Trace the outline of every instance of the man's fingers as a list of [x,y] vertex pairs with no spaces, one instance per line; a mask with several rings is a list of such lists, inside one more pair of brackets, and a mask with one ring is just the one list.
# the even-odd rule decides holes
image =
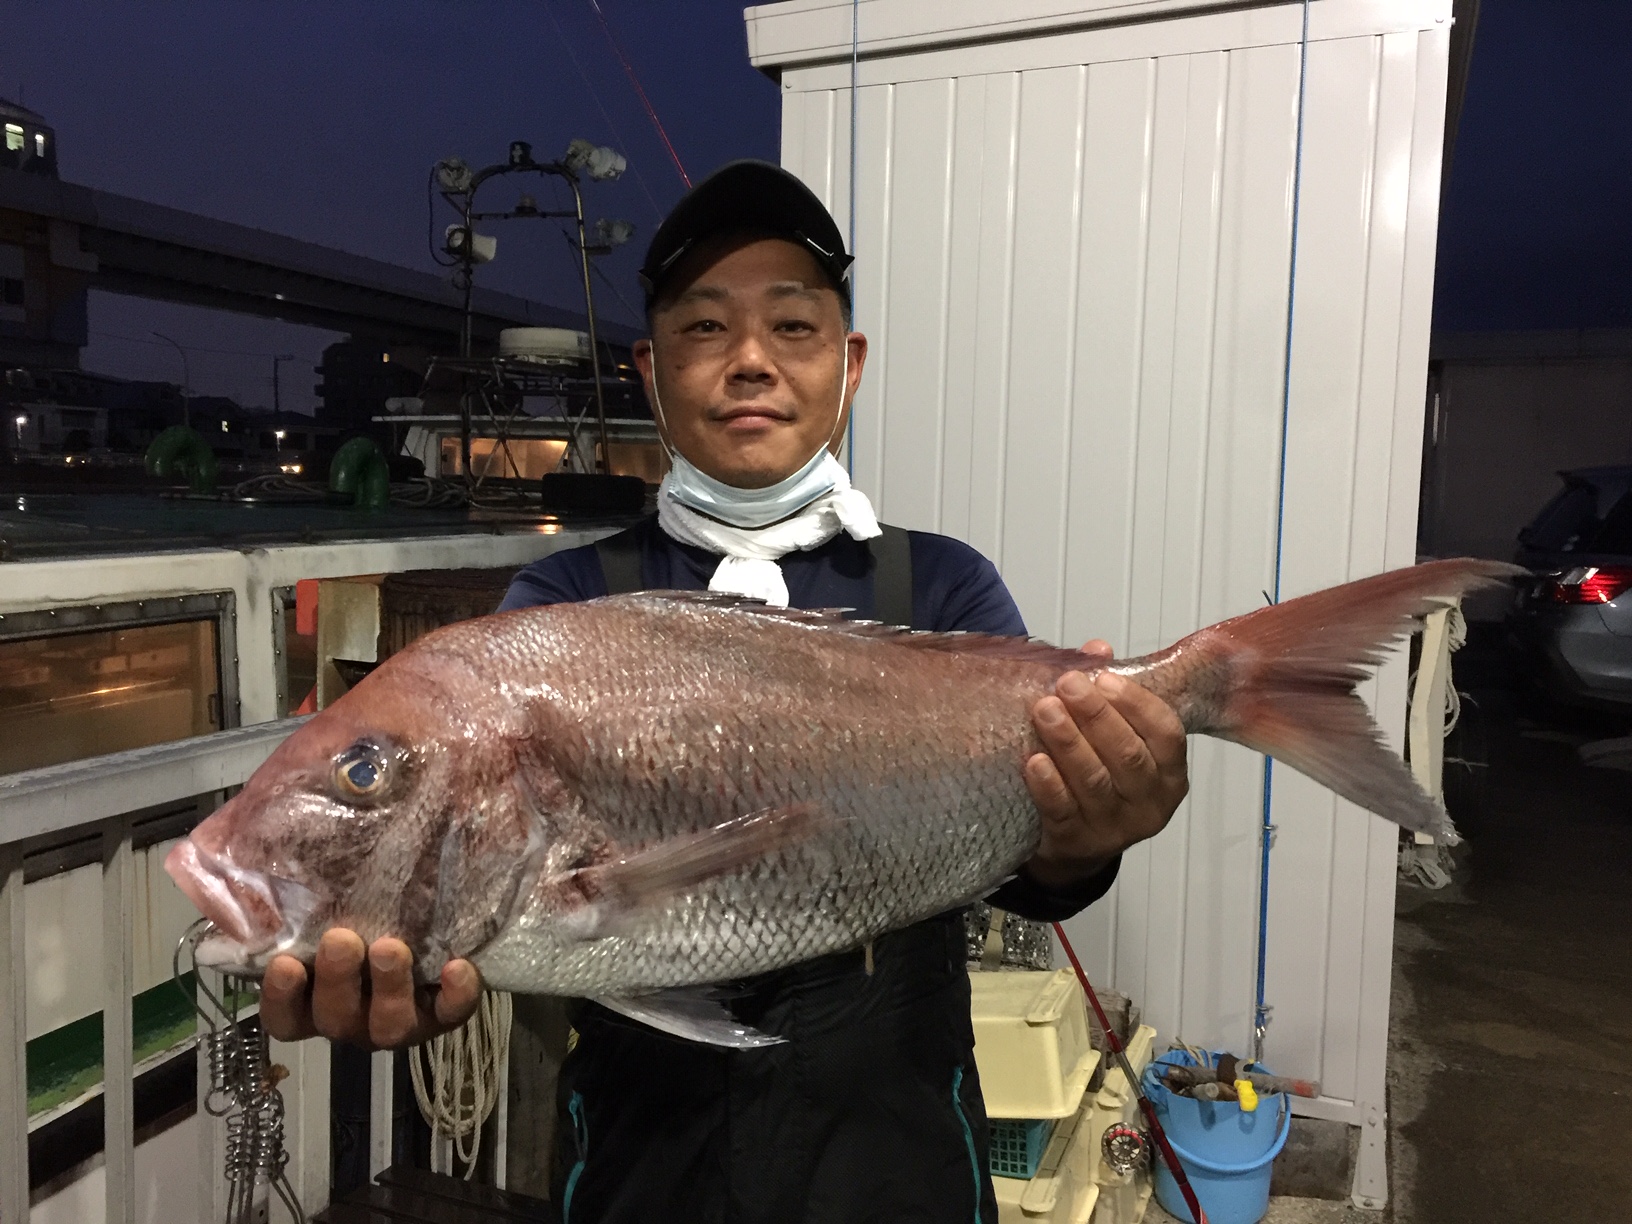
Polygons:
[[415,993],[411,952],[402,941],[387,937],[375,941],[369,948],[368,957],[372,992],[368,1007],[367,1028],[369,1039],[375,1046],[392,1048],[410,1043],[416,1035],[421,1019]]
[[1078,674],[1072,673],[1061,680],[1059,696],[1042,699],[1035,708],[1034,715],[1039,738],[1077,806],[1085,810],[1092,810],[1116,799],[1114,784],[1100,753],[1085,734],[1084,725],[1091,730],[1097,720],[1107,717],[1120,722],[1120,717],[1103,698],[1094,693],[1091,685]]
[[450,1028],[463,1024],[474,1012],[481,998],[482,987],[480,976],[475,967],[465,960],[453,960],[444,966],[441,975],[441,989],[437,992],[433,1002],[434,1018],[439,1025]]
[[1038,753],[1028,759],[1024,772],[1027,788],[1046,825],[1075,820],[1079,811],[1076,800],[1047,753]]
[[1093,639],[1084,644],[1081,649],[1082,653],[1090,656],[1092,661],[1110,661],[1114,656],[1114,650],[1107,641],[1100,639]]
[[312,1021],[311,1005],[306,993],[308,977],[304,965],[291,956],[277,956],[270,964],[263,978],[260,1005],[260,1014],[263,1025],[270,1036],[279,1041],[291,1042],[317,1035]]
[[[1102,673],[1094,683],[1078,673],[1068,673],[1057,682],[1056,690],[1108,777],[1108,784],[1125,797],[1132,797],[1156,771],[1155,763],[1141,738],[1109,700],[1110,695],[1126,687],[1126,682],[1109,673]],[[1064,769],[1068,782],[1072,780],[1071,769]]]
[[313,1025],[317,1033],[330,1039],[355,1042],[363,1040],[367,1032],[362,993],[362,968],[365,952],[362,940],[355,932],[337,928],[324,933],[314,960],[311,1011]]
[[1183,726],[1176,712],[1163,700],[1138,683],[1106,672],[1098,678],[1098,687],[1143,742],[1156,765],[1165,770],[1184,767],[1186,759],[1186,738]]

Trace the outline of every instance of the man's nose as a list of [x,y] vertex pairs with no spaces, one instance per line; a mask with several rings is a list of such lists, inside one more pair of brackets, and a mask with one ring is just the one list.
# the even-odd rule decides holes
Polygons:
[[732,351],[727,374],[728,381],[760,383],[773,381],[776,375],[775,368],[763,338],[757,331],[749,331],[740,335]]

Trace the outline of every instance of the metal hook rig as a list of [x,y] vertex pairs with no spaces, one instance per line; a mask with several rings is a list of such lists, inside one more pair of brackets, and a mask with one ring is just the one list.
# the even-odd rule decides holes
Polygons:
[[[224,1118],[227,1132],[224,1174],[229,1185],[225,1224],[248,1224],[254,1217],[255,1189],[262,1180],[281,1199],[296,1224],[306,1224],[306,1218],[287,1178],[288,1153],[284,1145],[284,1101],[277,1085],[288,1073],[284,1067],[270,1063],[268,1038],[255,1018],[239,1016],[239,980],[224,976],[223,999],[210,991],[202,973],[196,974],[196,994],[186,990],[181,962],[184,950],[196,969],[196,947],[215,927],[202,918],[190,926],[179,939],[172,960],[174,978],[207,1027],[199,1039],[210,1077],[204,1108],[211,1117]],[[210,1008],[198,1002],[201,994]]]

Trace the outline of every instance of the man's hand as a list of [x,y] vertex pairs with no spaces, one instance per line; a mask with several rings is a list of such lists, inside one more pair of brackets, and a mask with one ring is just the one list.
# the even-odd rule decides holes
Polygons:
[[290,956],[275,957],[263,977],[260,1014],[268,1034],[281,1041],[294,1041],[317,1035],[372,1049],[407,1047],[461,1026],[476,1009],[482,990],[479,973],[467,960],[451,960],[441,971],[440,990],[416,989],[412,973],[412,956],[406,944],[394,938],[381,938],[366,949],[370,990],[365,994],[362,973],[365,951],[362,939],[353,931],[332,928],[323,935],[315,958],[310,988],[305,966]]
[[[1178,717],[1166,703],[1136,683],[1103,671],[1094,681],[1078,671],[1061,675],[1054,694],[1036,702],[1032,718],[1044,750],[1026,761],[1025,781],[1042,818],[1042,837],[1037,852],[1027,864],[1027,873],[1045,888],[1065,888],[1098,873],[1118,852],[1161,831],[1187,793],[1186,737]],[[1109,644],[1096,640],[1083,647],[1089,666],[1113,657]]]

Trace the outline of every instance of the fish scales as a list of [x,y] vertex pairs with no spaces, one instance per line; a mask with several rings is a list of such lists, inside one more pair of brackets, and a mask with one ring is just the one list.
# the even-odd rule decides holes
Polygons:
[[[573,994],[617,993],[745,976],[851,946],[974,897],[1012,872],[1036,844],[1037,816],[1023,784],[1020,762],[1038,746],[1025,712],[1051,685],[1058,668],[923,653],[886,640],[846,636],[821,627],[670,600],[636,600],[609,619],[588,604],[541,611],[516,635],[517,657],[572,659],[539,714],[545,726],[573,726],[578,733],[560,737],[560,768],[592,817],[630,850],[787,803],[814,803],[824,817],[815,836],[690,891],[641,918],[634,930],[587,942],[562,931],[546,895],[536,896],[513,925],[474,959],[495,986]],[[602,631],[583,648],[585,623]],[[647,643],[633,660],[623,642]]]

